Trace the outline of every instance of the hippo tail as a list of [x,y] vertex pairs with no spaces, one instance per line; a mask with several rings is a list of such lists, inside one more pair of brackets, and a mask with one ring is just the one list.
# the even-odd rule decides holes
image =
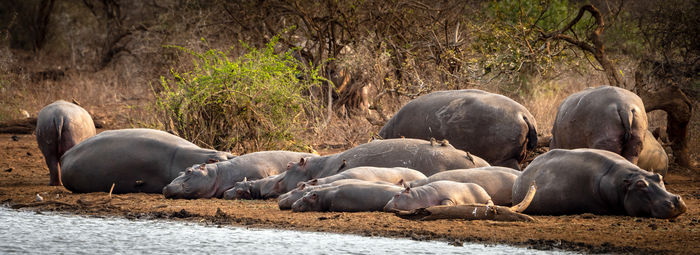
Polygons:
[[622,143],[625,144],[630,140],[631,136],[631,128],[633,120],[634,115],[631,111],[631,110],[626,107],[621,108],[623,109],[618,109],[618,113],[622,123],[622,126],[624,130],[624,135]]
[[[62,117],[58,117],[60,118],[54,118],[54,123],[56,130],[57,136],[57,140],[56,140],[59,144],[62,140],[62,135],[64,123],[64,118]],[[60,148],[59,149],[60,151]]]
[[528,128],[527,139],[527,150],[532,150],[536,149],[538,137],[537,139],[537,133],[536,128],[526,116],[523,116],[523,119],[526,123]]

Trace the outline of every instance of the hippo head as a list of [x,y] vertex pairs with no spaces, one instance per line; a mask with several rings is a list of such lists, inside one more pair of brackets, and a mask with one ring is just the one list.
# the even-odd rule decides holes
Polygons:
[[666,190],[662,180],[662,176],[658,174],[650,174],[651,175],[641,174],[632,174],[623,181],[626,191],[624,198],[624,207],[628,215],[643,217],[650,217],[666,219],[667,218],[673,218],[685,212],[687,208],[681,197],[670,193]]
[[247,181],[247,178],[244,178],[244,180],[240,182],[235,183],[233,187],[230,189],[224,192],[223,197],[223,198],[228,200],[239,199],[252,199],[252,193],[251,195],[252,185],[252,181]]
[[404,190],[399,193],[394,195],[392,199],[388,201],[383,210],[387,212],[390,212],[402,210],[409,210],[414,208],[416,206],[412,206],[414,200],[413,198],[413,194],[410,187],[406,187]]
[[320,211],[321,207],[320,203],[319,202],[319,196],[316,191],[313,191],[309,192],[301,198],[296,201],[292,204],[292,211],[296,212],[315,211]]
[[309,172],[308,174],[309,162],[308,164],[309,157],[305,158],[301,158],[298,163],[292,163],[288,164],[288,170],[285,172],[283,177],[275,184],[274,189],[276,194],[282,194],[294,189],[298,187],[299,184],[310,179]]
[[188,168],[183,172],[169,184],[163,188],[163,193],[166,198],[180,198],[191,199],[215,197],[218,189],[216,165],[212,164],[199,164]]
[[303,197],[306,193],[306,184],[302,183],[300,186],[290,191],[279,196],[278,200],[278,204],[281,210],[291,209],[292,204]]

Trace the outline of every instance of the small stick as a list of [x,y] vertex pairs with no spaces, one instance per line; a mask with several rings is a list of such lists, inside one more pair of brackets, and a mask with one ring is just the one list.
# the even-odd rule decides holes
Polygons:
[[113,183],[110,189],[109,196],[110,200],[112,197],[112,193],[115,186],[115,183]]

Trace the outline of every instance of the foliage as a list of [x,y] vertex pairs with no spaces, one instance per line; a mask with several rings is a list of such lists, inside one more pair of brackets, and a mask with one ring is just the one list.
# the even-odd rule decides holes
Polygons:
[[184,138],[199,144],[213,147],[220,150],[233,150],[254,151],[268,149],[289,149],[302,146],[296,144],[294,134],[298,132],[308,113],[317,109],[306,93],[312,86],[319,85],[322,79],[316,75],[316,70],[301,68],[301,64],[292,56],[290,50],[278,55],[274,49],[278,41],[276,36],[262,50],[246,46],[247,52],[240,57],[232,58],[225,52],[213,49],[200,53],[176,46],[169,46],[188,53],[192,56],[194,68],[185,72],[171,71],[172,76],[168,79],[161,77],[162,90],[157,95],[156,105],[164,114],[162,122],[170,126]]

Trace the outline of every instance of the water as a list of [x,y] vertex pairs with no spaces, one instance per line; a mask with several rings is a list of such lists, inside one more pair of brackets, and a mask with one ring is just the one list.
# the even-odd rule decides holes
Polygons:
[[451,246],[444,242],[433,241],[429,242],[389,238],[367,237],[339,234],[266,229],[252,229],[237,227],[224,227],[220,228],[192,223],[150,220],[141,220],[135,221],[116,218],[98,218],[46,213],[38,214],[34,212],[13,210],[0,206],[0,254],[26,253],[37,254],[54,254],[59,253],[82,254],[186,254],[197,253],[220,254],[233,254],[237,252],[244,254],[397,254],[405,253],[416,254],[561,254],[565,252],[541,251],[502,245],[488,246],[477,244],[466,244],[462,247]]

